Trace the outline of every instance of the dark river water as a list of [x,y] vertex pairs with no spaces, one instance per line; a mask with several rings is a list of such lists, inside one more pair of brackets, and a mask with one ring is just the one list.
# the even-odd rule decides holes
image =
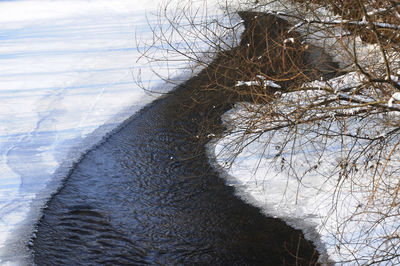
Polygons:
[[[235,196],[232,188],[227,186],[209,164],[204,146],[211,130],[218,131],[218,126],[208,126],[212,123],[218,124],[218,118],[228,107],[216,98],[211,100],[204,106],[193,107],[194,101],[185,89],[181,89],[176,93],[154,103],[140,112],[124,127],[99,146],[90,151],[75,168],[67,179],[62,189],[52,198],[39,223],[37,237],[34,242],[35,264],[40,265],[93,265],[97,264],[114,265],[167,264],[274,265],[302,263],[306,264],[316,258],[313,246],[302,238],[301,233],[291,228],[281,221],[263,216],[258,209],[245,203]],[[193,106],[186,111],[188,104]]]
[[224,70],[224,76],[216,77],[229,87],[235,84],[227,78],[232,62],[223,62],[213,70],[206,70],[179,87],[174,93],[154,102],[135,115],[118,131],[109,137],[105,142],[89,151],[67,177],[63,186],[50,200],[39,223],[37,237],[33,240],[34,262],[38,265],[185,265],[310,265],[316,262],[318,255],[311,243],[303,239],[302,233],[288,226],[280,220],[263,216],[259,210],[240,200],[209,163],[205,146],[209,140],[209,134],[220,134],[223,130],[219,117],[239,99],[231,96],[232,92],[204,90],[216,68]]

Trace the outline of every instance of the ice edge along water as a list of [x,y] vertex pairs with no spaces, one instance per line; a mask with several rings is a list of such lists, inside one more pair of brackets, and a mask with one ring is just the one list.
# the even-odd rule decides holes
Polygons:
[[[0,174],[0,265],[17,265],[30,263],[31,255],[28,247],[34,224],[41,215],[40,211],[51,194],[55,192],[72,167],[88,149],[100,141],[110,132],[120,126],[122,122],[155,98],[136,84],[133,77],[140,70],[141,81],[147,88],[155,88],[163,83],[148,65],[136,62],[140,54],[137,49],[135,36],[144,43],[152,40],[152,31],[148,24],[160,24],[155,15],[161,1],[137,1],[127,0],[105,1],[60,1],[0,1]],[[182,62],[159,63],[157,71],[159,75],[170,76],[179,73],[182,79]],[[173,85],[164,84],[155,91],[164,92],[172,89]]]

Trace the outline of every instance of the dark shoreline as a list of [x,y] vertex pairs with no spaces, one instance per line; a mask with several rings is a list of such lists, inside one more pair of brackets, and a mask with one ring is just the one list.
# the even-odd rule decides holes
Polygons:
[[[305,240],[301,232],[290,227],[280,220],[266,217],[256,208],[245,203],[235,196],[233,188],[226,186],[224,181],[209,164],[205,147],[209,140],[209,134],[221,134],[224,130],[220,118],[237,100],[246,100],[248,95],[210,86],[210,75],[222,64],[229,69],[230,61],[223,63],[229,53],[216,60],[217,68],[214,64],[177,88],[172,94],[155,101],[136,114],[130,121],[101,144],[86,154],[67,178],[63,187],[51,199],[38,225],[38,233],[33,245],[35,263],[39,265],[72,264],[210,264],[237,265],[310,265],[317,264],[318,254],[313,244]],[[234,88],[234,80],[228,79],[220,82]],[[113,167],[120,167],[121,171],[112,171]]]

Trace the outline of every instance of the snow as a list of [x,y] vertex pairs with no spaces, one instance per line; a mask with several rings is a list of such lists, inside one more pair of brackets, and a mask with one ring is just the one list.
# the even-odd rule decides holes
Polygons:
[[289,39],[285,39],[283,43],[285,44],[288,43],[294,43],[294,41],[295,43],[294,38],[287,38]]
[[[320,261],[326,263],[335,262],[346,265],[378,263],[382,265],[400,265],[398,256],[399,236],[398,185],[400,181],[400,160],[398,135],[392,133],[398,130],[400,95],[392,85],[386,84],[387,94],[379,94],[368,82],[368,78],[360,73],[354,63],[355,57],[359,67],[379,78],[383,79],[387,76],[385,63],[378,44],[365,44],[359,36],[355,38],[339,25],[345,23],[368,26],[366,20],[345,20],[325,8],[282,0],[259,5],[255,10],[276,15],[287,20],[293,25],[289,30],[298,32],[304,38],[303,42],[320,47],[336,61],[342,69],[351,73],[327,81],[317,80],[304,84],[298,92],[284,93],[277,91],[275,95],[280,102],[279,108],[272,103],[264,105],[238,104],[223,116],[227,131],[222,138],[214,140],[209,147],[209,156],[241,198],[258,207],[267,215],[280,218],[296,228],[303,230],[307,238],[313,241],[322,255]],[[399,56],[397,51],[388,49],[386,57],[393,72],[390,78],[392,82],[398,83]],[[331,101],[337,103],[324,111],[306,110],[307,106]],[[307,123],[297,125],[291,129],[296,111],[300,112]],[[380,22],[372,22],[376,27],[398,29],[399,25]],[[261,85],[260,80],[238,81],[242,85]],[[323,22],[334,26],[325,31],[320,26]],[[370,16],[386,10],[368,10]],[[361,113],[358,119],[347,115]],[[240,8],[245,9],[250,6],[236,4]],[[325,138],[321,137],[324,132],[331,133]],[[366,110],[369,119],[362,118]],[[368,149],[372,155],[363,154]],[[337,119],[335,115],[340,115],[343,119]]]
[[[0,244],[0,264],[13,265],[28,263],[31,255],[25,247],[34,231],[33,225],[39,217],[46,201],[56,190],[68,171],[81,155],[143,106],[153,100],[155,96],[146,92],[134,80],[140,72],[140,81],[148,88],[161,89],[162,81],[152,71],[152,65],[139,60],[141,47],[136,47],[135,35],[140,41],[139,45],[153,42],[153,36],[147,23],[164,24],[153,16],[162,0],[143,1],[133,0],[77,0],[73,1],[51,0],[27,0],[23,1],[0,1]],[[264,211],[265,215],[282,218],[293,226],[303,230],[307,238],[312,239],[322,254],[322,261],[332,260],[352,263],[357,256],[360,264],[369,262],[368,255],[375,249],[379,254],[385,246],[384,235],[396,236],[399,223],[392,209],[384,210],[380,206],[389,206],[394,191],[385,191],[379,184],[396,184],[400,179],[382,177],[382,182],[371,186],[363,176],[370,174],[367,166],[374,164],[365,158],[365,169],[360,170],[345,164],[337,154],[343,143],[334,138],[325,143],[316,138],[290,139],[288,132],[281,130],[274,134],[267,133],[265,123],[248,126],[244,119],[267,107],[239,104],[225,115],[224,120],[232,133],[215,142],[210,149],[210,156],[215,157],[220,168],[225,171],[228,184],[234,186],[238,194]],[[291,29],[301,33],[305,24],[312,32],[305,41],[318,45],[324,44],[331,55],[344,66],[352,66],[351,55],[340,53],[341,47],[334,46],[336,38],[329,38],[308,23],[317,17],[326,18],[326,21],[339,24],[344,21],[322,8],[302,21],[292,21],[295,25]],[[363,84],[363,77],[355,72],[332,80],[310,82],[303,86],[321,89],[306,91],[307,100],[331,88],[340,97],[350,96],[345,91]],[[378,45],[365,45],[357,38],[354,49],[359,57],[361,66],[381,64]],[[283,1],[274,1],[259,9],[288,18],[295,13],[297,7]],[[176,57],[167,63],[156,62],[158,74],[170,77],[180,73],[187,67]],[[254,80],[237,82],[237,86],[256,86],[280,88],[279,84],[258,75]],[[276,91],[276,95],[288,102],[287,114],[293,108],[292,103],[305,95]],[[398,118],[389,116],[368,127],[385,139],[388,133],[380,122]],[[254,131],[244,146],[236,145],[241,132],[250,129]],[[387,101],[389,106],[400,100],[400,93],[394,92]],[[292,145],[287,154],[279,154],[280,146],[286,142]],[[247,9],[247,5],[238,0],[231,3],[232,7]],[[164,58],[169,54],[155,50],[154,58]],[[352,179],[341,178],[342,169],[350,172]],[[379,27],[398,28],[395,24],[375,23]],[[400,176],[399,168],[391,167],[392,177]],[[375,223],[382,211],[387,215],[380,223]],[[346,44],[346,32],[333,32],[333,36],[340,34]],[[232,165],[232,158],[237,148],[241,151]],[[368,207],[371,192],[378,195]],[[364,142],[354,145],[354,150],[362,149]],[[367,103],[372,100],[359,97],[358,102]],[[195,41],[187,42],[197,48],[202,46]],[[400,160],[397,153],[390,159],[396,162]],[[286,166],[289,160],[296,171]],[[215,10],[208,0],[208,10]],[[163,93],[173,86],[163,86]],[[356,128],[348,128],[350,133],[356,132]],[[354,22],[364,26],[365,21]],[[338,230],[344,233],[338,238]],[[338,165],[342,165],[343,169],[334,168]],[[287,38],[286,43],[295,41]],[[391,259],[388,263],[399,262]],[[191,50],[181,45],[181,49]],[[398,241],[397,237],[389,241]]]
[[280,88],[282,87],[271,80],[267,80],[264,76],[258,75],[257,76],[257,80],[245,81],[237,81],[236,85],[234,86],[261,86],[265,88],[267,87]]
[[395,92],[391,97],[388,102],[388,106],[391,107],[393,107],[393,101],[400,101],[400,92]]
[[[398,140],[387,138],[392,128],[387,125],[393,116],[389,115],[371,114],[369,119],[359,121],[356,117],[347,119],[344,128],[341,122],[334,123],[336,111],[328,121],[322,120],[318,123],[302,124],[295,126],[296,135],[288,127],[281,127],[290,122],[290,114],[296,111],[296,106],[304,106],[331,97],[331,91],[362,103],[369,102],[361,97],[357,98],[346,90],[359,86],[363,81],[363,77],[354,72],[325,81],[315,81],[304,84],[301,91],[281,93],[279,98],[281,109],[272,102],[267,105],[254,105],[247,103],[239,103],[222,117],[228,131],[223,137],[215,140],[209,147],[209,156],[215,159],[216,166],[224,174],[228,185],[234,186],[237,194],[243,199],[261,209],[266,215],[282,219],[294,227],[302,230],[307,238],[313,241],[322,255],[320,259],[324,264],[333,261],[342,264],[367,264],[372,262],[372,256],[387,256],[385,248],[389,241],[398,241],[397,232],[400,225],[396,208],[391,208],[397,185],[400,181],[400,155],[397,151]],[[369,143],[363,132],[387,139],[389,144],[383,148],[378,145],[372,152],[390,154],[390,163],[384,166],[372,167],[379,164],[363,155],[353,162],[347,158],[355,158]],[[331,115],[329,111],[321,113],[312,110],[303,114],[303,119],[312,121],[315,117]],[[347,136],[356,135],[361,139],[355,140],[350,137],[342,138],[334,132],[342,132],[345,128]],[[399,264],[399,259],[394,254],[385,264]],[[380,173],[379,178],[381,182],[376,182],[371,178],[376,170]],[[350,156],[343,157],[343,148],[351,147]],[[358,112],[361,107],[344,109],[344,112]],[[400,100],[400,93],[396,92],[390,97],[394,100]],[[276,115],[271,119],[263,115],[273,111]],[[326,138],[322,134],[324,130],[333,136]],[[359,128],[367,129],[360,133]]]
[[[162,26],[166,21],[156,18],[157,8],[163,1],[107,0],[78,0],[74,1],[29,0],[25,1],[0,1],[0,265],[17,265],[29,262],[30,254],[26,247],[45,202],[56,190],[72,165],[82,154],[134,113],[161,94],[151,94],[142,89],[134,80],[140,72],[140,82],[148,88],[161,92],[171,89],[172,85],[164,84],[145,61],[138,61],[142,47],[136,47],[136,39],[140,40],[139,45],[153,41],[153,35],[148,23]],[[172,62],[157,62],[157,74],[170,77],[183,73],[182,69],[187,68],[176,56]],[[209,2],[209,16],[218,10]]]
[[238,81],[235,86],[237,87],[240,86],[258,86],[260,85],[258,81]]
[[331,90],[335,93],[337,93],[343,91],[347,89],[356,88],[361,85],[362,85],[365,80],[366,82],[366,78],[361,74],[356,72],[351,72],[344,75],[333,78],[327,81],[321,80],[317,80],[303,84],[302,88],[316,88],[320,89]]
[[[304,42],[321,47],[344,69],[351,73],[327,81],[317,80],[303,84],[300,91],[288,93],[275,92],[280,104],[278,108],[273,102],[265,105],[238,104],[224,115],[223,119],[228,130],[222,138],[214,140],[209,147],[209,155],[226,179],[228,185],[235,187],[235,191],[241,198],[258,207],[267,215],[280,218],[296,228],[303,230],[307,238],[313,241],[322,255],[320,260],[324,263],[336,262],[341,265],[361,265],[375,263],[382,265],[399,265],[400,261],[398,257],[399,235],[398,185],[400,181],[400,159],[398,135],[392,133],[398,130],[400,94],[394,86],[385,84],[388,94],[380,94],[368,83],[368,79],[358,71],[353,59],[357,57],[357,63],[365,72],[382,79],[386,76],[386,67],[379,46],[375,44],[364,44],[359,36],[355,38],[340,26],[344,23],[367,26],[367,20],[345,20],[323,7],[314,6],[311,13],[308,8],[311,4],[299,4],[282,0],[260,5],[253,10],[277,15],[293,24],[289,31],[296,31],[305,37]],[[399,66],[398,51],[387,50],[391,70],[395,72]],[[303,119],[311,122],[298,125],[290,129],[293,117],[298,109],[303,115]],[[307,106],[317,105],[326,101],[336,102],[324,111],[306,110]],[[393,29],[399,29],[399,25],[380,22],[372,22],[377,27]],[[263,85],[260,80],[238,81],[237,86]],[[347,115],[368,110],[368,119],[353,117]],[[324,31],[319,27],[324,22],[338,27]],[[386,10],[367,10],[370,16]],[[391,81],[398,83],[399,77],[390,75]],[[236,4],[240,8],[245,9],[250,6]],[[324,132],[330,133],[327,138],[321,137]],[[372,155],[363,154],[368,149]],[[342,119],[336,119],[336,115],[341,115]],[[321,117],[325,119],[312,122]]]

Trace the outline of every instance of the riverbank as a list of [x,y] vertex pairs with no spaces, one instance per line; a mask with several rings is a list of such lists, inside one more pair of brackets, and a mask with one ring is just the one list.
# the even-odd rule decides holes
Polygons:
[[[267,215],[281,218],[296,228],[303,230],[308,238],[313,240],[317,247],[327,251],[330,260],[339,264],[399,264],[398,250],[399,206],[398,202],[400,158],[398,153],[399,137],[399,106],[398,97],[399,79],[397,39],[387,39],[388,35],[398,32],[399,19],[395,19],[398,7],[386,6],[381,2],[360,1],[345,5],[341,11],[342,17],[334,10],[305,1],[282,1],[266,4],[260,3],[260,10],[276,15],[292,23],[288,31],[295,31],[302,35],[302,45],[310,47],[308,42],[323,47],[320,51],[330,55],[337,60],[337,76],[326,77],[317,75],[288,89],[279,82],[279,76],[258,77],[255,73],[247,79],[241,80],[238,85],[250,88],[275,87],[275,92],[270,97],[270,105],[258,101],[238,104],[223,116],[227,130],[222,138],[216,140],[210,148],[210,153],[230,184],[243,199],[260,208]],[[289,44],[295,43],[296,37],[289,36],[277,42],[282,51]],[[269,55],[278,55],[282,62],[288,62],[279,51]],[[358,16],[346,16],[350,11]],[[367,22],[376,27],[365,26]],[[303,74],[300,67],[298,74]]]

